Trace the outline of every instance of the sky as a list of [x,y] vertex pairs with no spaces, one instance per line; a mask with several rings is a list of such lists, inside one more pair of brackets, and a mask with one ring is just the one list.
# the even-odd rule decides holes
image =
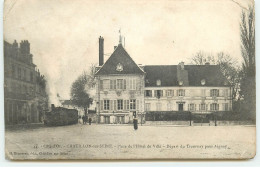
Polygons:
[[250,0],[144,0],[72,0],[6,0],[4,10],[4,39],[11,43],[15,40],[19,42],[22,40],[29,40],[34,63],[36,64],[42,74],[46,76],[51,101],[54,102],[57,92],[64,99],[70,99],[70,88],[74,80],[84,71],[88,70],[92,64],[98,64],[98,40],[99,36],[104,37],[104,44],[105,62],[116,46],[119,42],[119,29],[125,38],[125,48],[137,64],[150,65],[175,65],[182,61],[188,64],[191,57],[198,52],[202,51],[213,55],[219,52],[224,52],[241,62],[239,24],[242,9],[246,9],[254,1]]

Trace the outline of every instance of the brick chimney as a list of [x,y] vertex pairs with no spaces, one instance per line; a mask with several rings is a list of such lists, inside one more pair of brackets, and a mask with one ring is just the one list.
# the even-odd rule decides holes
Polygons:
[[104,38],[100,36],[99,39],[99,66],[102,66],[104,63]]

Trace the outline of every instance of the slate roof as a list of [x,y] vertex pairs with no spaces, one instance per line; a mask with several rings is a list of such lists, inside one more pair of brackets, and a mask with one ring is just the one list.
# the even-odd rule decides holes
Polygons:
[[[186,65],[185,64],[184,69],[188,71],[188,76],[189,86],[202,86],[201,84],[201,80],[205,78],[206,83],[204,86],[225,86],[230,85],[229,83],[220,70],[219,66],[217,65]],[[174,86],[180,86],[178,85],[177,74],[177,65],[153,65],[151,66],[147,65],[149,66],[144,66],[144,71],[146,72],[145,83],[145,87],[153,87],[157,86],[156,83],[157,79],[161,80],[161,87]]]
[[[119,74],[144,74],[144,71],[140,68],[138,66],[129,55],[123,47],[122,44],[119,44],[112,54],[102,67],[96,72],[96,75],[100,75]],[[116,68],[119,63],[123,66],[123,70],[121,71],[117,71]]]

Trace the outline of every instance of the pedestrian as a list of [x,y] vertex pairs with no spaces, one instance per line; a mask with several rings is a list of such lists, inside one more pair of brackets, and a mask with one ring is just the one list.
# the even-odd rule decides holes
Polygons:
[[138,128],[138,118],[137,120],[136,116],[134,116],[133,121],[134,126],[134,130],[137,130]]
[[92,119],[90,116],[89,121],[89,125],[91,125]]

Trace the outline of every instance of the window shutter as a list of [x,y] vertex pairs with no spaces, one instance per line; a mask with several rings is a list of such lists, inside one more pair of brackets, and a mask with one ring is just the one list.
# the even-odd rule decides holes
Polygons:
[[190,110],[190,104],[188,104],[188,110]]
[[208,108],[208,104],[204,105],[207,107],[205,108],[207,112]]
[[185,96],[185,90],[183,90],[183,96]]
[[104,103],[102,99],[100,102],[100,110],[103,110],[103,106],[104,108],[103,103]]
[[210,106],[210,110],[213,110],[212,105],[211,103]]
[[114,100],[114,109],[116,112],[117,108],[117,100]]
[[109,100],[109,110],[113,110],[113,100]]
[[194,109],[196,112],[196,104],[194,104]]
[[124,89],[126,89],[126,79],[123,80],[124,84]]
[[126,100],[124,100],[123,103],[123,109],[126,110]]
[[161,90],[161,97],[163,97],[163,90]]
[[219,97],[219,90],[217,90],[217,97]]
[[219,110],[219,104],[217,104],[217,109],[215,110]]
[[210,96],[212,97],[213,96],[212,92],[214,91],[212,90],[210,90]]
[[139,110],[139,100],[136,100],[136,110]]
[[128,111],[129,109],[129,100],[126,101],[126,107]]
[[137,88],[136,79],[133,79],[133,89],[136,90]]
[[154,90],[154,97],[157,97],[157,90]]
[[179,96],[179,90],[175,91],[177,92],[177,95],[175,96]]

